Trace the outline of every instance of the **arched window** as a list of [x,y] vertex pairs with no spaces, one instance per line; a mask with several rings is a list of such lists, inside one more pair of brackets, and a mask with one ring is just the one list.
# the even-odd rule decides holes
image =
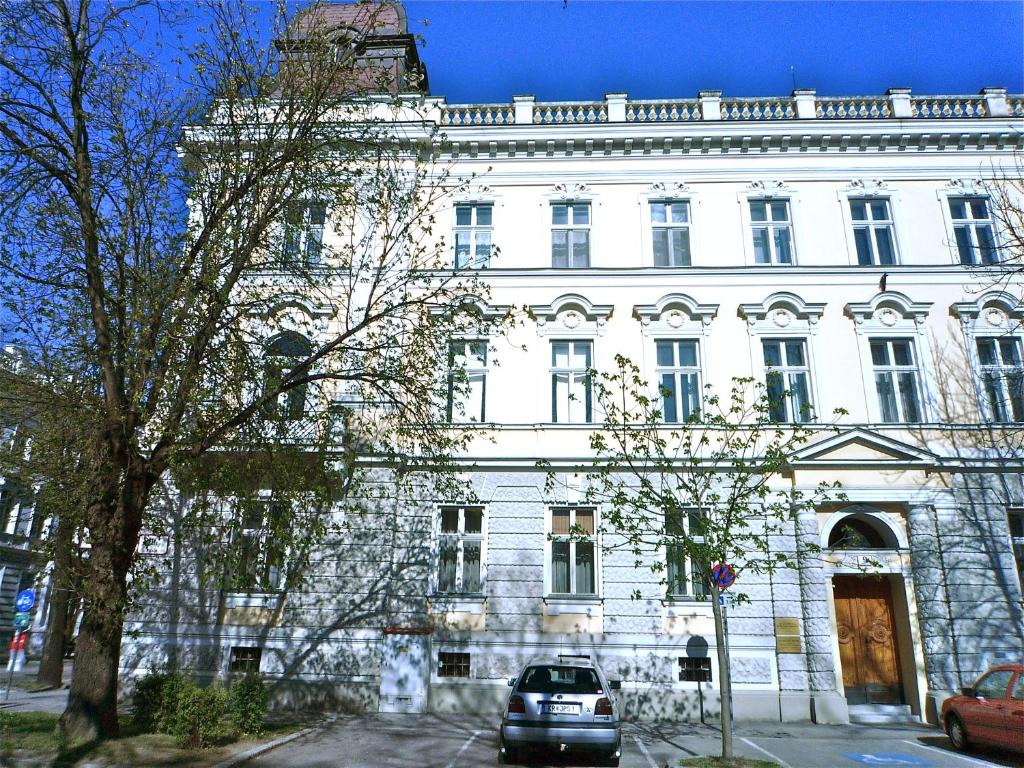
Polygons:
[[[299,333],[287,332],[274,337],[268,344],[265,351],[264,378],[265,392],[269,395],[276,390],[298,362],[310,356],[313,350],[309,341]],[[307,392],[307,385],[303,384],[289,389],[279,394],[274,401],[268,402],[267,409],[269,415],[293,421],[302,418],[305,408]]]
[[873,549],[890,548],[881,533],[871,524],[861,517],[850,516],[837,523],[830,533],[828,544],[829,548],[838,549]]

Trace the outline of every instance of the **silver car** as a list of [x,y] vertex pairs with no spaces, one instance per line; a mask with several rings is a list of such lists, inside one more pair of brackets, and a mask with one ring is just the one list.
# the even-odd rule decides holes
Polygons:
[[572,750],[596,752],[607,765],[618,766],[621,753],[620,710],[612,691],[622,687],[618,681],[609,682],[601,669],[586,656],[560,656],[555,660],[541,660],[528,663],[517,677],[508,681],[512,688],[503,715],[499,743],[499,760],[504,764],[517,763],[524,749],[535,747],[554,748],[561,752]]

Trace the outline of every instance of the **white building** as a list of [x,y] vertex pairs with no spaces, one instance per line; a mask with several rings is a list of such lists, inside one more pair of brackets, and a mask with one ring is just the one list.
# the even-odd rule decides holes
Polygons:
[[[741,585],[753,602],[731,609],[729,625],[737,718],[844,722],[871,707],[897,717],[935,718],[936,704],[992,664],[1020,659],[1024,630],[1021,607],[1024,534],[1021,455],[1010,438],[1024,419],[1020,280],[996,262],[1006,259],[990,199],[991,180],[1018,171],[1024,99],[991,87],[974,96],[920,96],[896,87],[880,97],[826,97],[804,89],[785,97],[737,99],[709,90],[696,97],[642,102],[617,93],[593,103],[540,103],[526,95],[498,105],[454,105],[423,95],[424,107],[446,137],[438,146],[459,177],[475,177],[442,213],[455,267],[485,270],[495,314],[515,307],[524,319],[505,339],[468,339],[463,350],[473,388],[465,409],[480,437],[463,461],[481,503],[444,498],[398,509],[398,532],[369,523],[327,547],[301,595],[197,594],[185,601],[155,589],[151,608],[126,627],[125,669],[142,670],[155,646],[181,645],[198,670],[219,674],[252,663],[298,696],[324,693],[371,710],[498,710],[508,678],[533,654],[571,652],[594,654],[622,686],[627,708],[636,717],[696,719],[702,706],[716,712],[717,680],[696,683],[713,668],[715,642],[708,603],[667,587],[630,555],[557,539],[570,523],[597,529],[602,510],[577,505],[594,419],[582,373],[626,353],[654,380],[669,373],[679,392],[665,416],[685,417],[687,385],[727,389],[732,377],[779,371],[819,414],[845,407],[839,432],[826,431],[794,460],[793,485],[840,479],[848,500],[797,520],[789,546],[821,545],[826,553],[804,558],[805,567]],[[552,504],[537,459],[546,459],[565,481],[564,500]],[[862,549],[832,552],[839,530],[859,535]],[[797,418],[793,403],[780,419]]]

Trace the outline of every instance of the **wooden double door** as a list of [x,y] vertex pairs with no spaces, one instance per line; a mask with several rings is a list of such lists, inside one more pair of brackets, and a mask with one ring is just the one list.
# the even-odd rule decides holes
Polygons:
[[886,577],[838,575],[833,578],[833,590],[843,681],[848,704],[904,704],[904,700],[891,587]]

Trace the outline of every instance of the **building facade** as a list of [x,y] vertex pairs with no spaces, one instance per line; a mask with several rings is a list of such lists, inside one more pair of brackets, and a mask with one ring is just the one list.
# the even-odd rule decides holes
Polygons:
[[[497,711],[511,676],[533,655],[566,652],[592,654],[622,684],[625,707],[636,718],[695,719],[718,711],[712,610],[684,569],[672,583],[600,538],[602,508],[583,504],[595,413],[585,372],[627,354],[653,382],[667,383],[665,421],[684,422],[703,386],[726,392],[733,376],[784,382],[791,394],[774,417],[784,422],[845,408],[838,431],[824,429],[796,456],[783,485],[807,489],[840,480],[846,497],[797,518],[779,543],[801,566],[737,584],[751,601],[728,609],[736,717],[833,723],[869,715],[934,720],[938,703],[993,664],[1021,659],[1024,537],[1021,283],[1001,235],[993,190],[1001,177],[1018,175],[1024,100],[991,87],[974,96],[923,97],[895,88],[878,97],[824,97],[805,89],[786,97],[740,99],[705,90],[697,98],[650,101],[613,93],[593,103],[541,103],[525,95],[497,105],[455,105],[431,96],[414,96],[438,131],[434,149],[463,180],[439,215],[454,269],[479,269],[492,291],[482,311],[518,319],[501,338],[468,337],[452,346],[470,385],[451,417],[475,437],[461,461],[476,499],[436,498],[429,488],[346,519],[345,536],[321,546],[303,588],[289,595],[275,589],[269,564],[260,590],[232,593],[200,586],[187,542],[172,536],[147,546],[176,564],[161,584],[145,593],[125,628],[124,674],[139,675],[170,657],[212,676],[257,667],[286,699],[328,697],[346,706],[385,711]],[[557,479],[554,493],[545,487],[549,469]]]

